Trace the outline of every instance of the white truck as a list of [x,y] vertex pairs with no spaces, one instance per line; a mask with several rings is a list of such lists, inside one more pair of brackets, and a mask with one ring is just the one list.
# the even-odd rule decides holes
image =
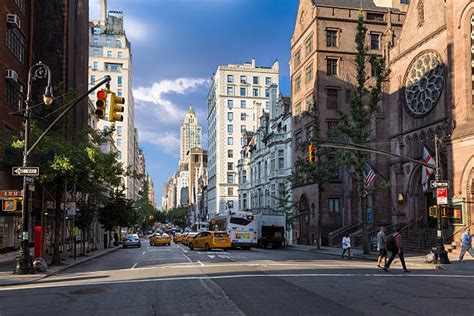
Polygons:
[[270,246],[273,248],[278,248],[284,245],[285,241],[286,225],[286,217],[284,213],[268,211],[262,211],[264,212],[254,213],[255,218],[257,222],[257,247],[261,247],[266,248]]

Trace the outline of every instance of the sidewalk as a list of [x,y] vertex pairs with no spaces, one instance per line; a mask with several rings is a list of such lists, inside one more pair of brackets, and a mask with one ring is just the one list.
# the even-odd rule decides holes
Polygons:
[[[75,261],[73,258],[69,258],[69,253],[63,258],[66,260],[62,260],[62,265],[53,265],[55,266],[48,265],[48,272],[40,274],[22,275],[15,275],[11,272],[0,272],[0,286],[7,286],[25,284],[34,282],[55,274],[72,267],[88,261],[102,256],[111,252],[115,251],[121,247],[113,247],[105,249],[101,249],[90,253],[85,256],[77,256]],[[15,259],[18,253],[16,252],[0,257],[1,262],[11,262],[13,268]],[[47,261],[49,264],[50,260],[48,257]]]
[[[426,255],[419,253],[404,253],[407,268],[413,267],[422,268],[429,270],[435,270],[439,269],[454,272],[466,272],[474,274],[474,259],[470,257],[466,254],[464,262],[459,263],[456,255],[449,254],[449,258],[452,264],[438,264],[426,263],[424,262]],[[335,256],[339,258],[341,257],[342,249],[339,247],[321,247],[321,249],[317,249],[316,246],[300,245],[289,245],[288,248],[292,250],[299,251],[310,252],[324,255]],[[351,251],[352,258],[376,262],[378,254],[376,252],[372,252],[368,255],[363,254],[362,248],[352,248]]]

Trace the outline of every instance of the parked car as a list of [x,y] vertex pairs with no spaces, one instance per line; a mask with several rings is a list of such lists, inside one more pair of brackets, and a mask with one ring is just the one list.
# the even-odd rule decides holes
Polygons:
[[141,243],[140,239],[137,234],[128,234],[130,235],[126,235],[123,241],[122,246],[123,248],[132,247],[136,247],[140,248],[141,247]]
[[199,233],[189,240],[188,245],[191,250],[195,248],[202,248],[207,251],[214,249],[230,249],[232,246],[231,240],[228,232],[224,231],[205,231]]
[[171,245],[171,239],[169,235],[165,233],[161,234],[157,234],[150,239],[150,244],[151,246],[166,245]]
[[185,245],[189,246],[189,243],[192,238],[198,234],[197,232],[189,232],[183,239],[182,243]]

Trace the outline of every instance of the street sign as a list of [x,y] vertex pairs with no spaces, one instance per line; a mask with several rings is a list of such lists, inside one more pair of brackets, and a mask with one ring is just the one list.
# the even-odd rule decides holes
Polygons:
[[436,189],[437,200],[437,204],[439,205],[443,205],[448,204],[448,188],[445,187],[441,187]]
[[373,223],[373,216],[374,218],[373,210],[370,208],[368,208],[367,211],[367,222],[369,223]]
[[12,175],[15,176],[39,176],[39,167],[12,167]]
[[22,197],[23,195],[21,190],[0,190],[0,198],[5,197]]
[[442,187],[447,188],[449,187],[449,182],[445,180],[441,180],[435,181],[437,180],[431,180],[430,182],[430,186],[433,190],[434,189]]
[[30,176],[25,176],[25,180],[27,184],[32,184],[30,185],[34,184],[34,178]]

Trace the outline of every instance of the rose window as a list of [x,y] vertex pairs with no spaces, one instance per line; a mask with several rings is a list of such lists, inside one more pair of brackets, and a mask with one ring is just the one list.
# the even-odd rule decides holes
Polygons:
[[407,110],[409,114],[416,117],[420,117],[429,113],[435,106],[439,100],[443,90],[445,81],[444,76],[444,66],[439,54],[433,51],[430,51],[419,56],[412,62],[407,72],[405,80],[405,100]]

